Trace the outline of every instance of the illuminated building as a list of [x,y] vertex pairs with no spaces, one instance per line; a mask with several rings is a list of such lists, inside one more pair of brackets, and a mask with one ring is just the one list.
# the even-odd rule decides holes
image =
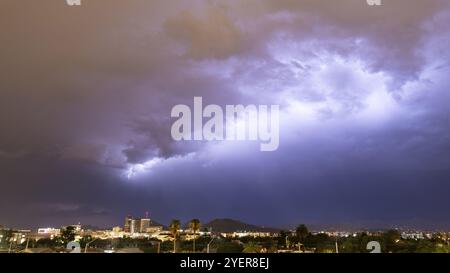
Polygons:
[[124,228],[124,232],[131,233],[131,234],[138,233],[146,233],[151,224],[151,220],[148,216],[148,214],[147,213],[145,218],[134,218],[128,215],[125,219]]
[[139,231],[140,233],[144,233],[148,231],[147,230],[150,226],[151,220],[147,218],[142,218],[144,219],[140,219],[140,224]]
[[130,232],[131,228],[131,223],[132,219],[131,216],[127,216],[125,219],[124,228],[124,232]]
[[48,236],[52,238],[60,235],[60,229],[52,228],[39,228],[38,231],[38,235],[44,235]]

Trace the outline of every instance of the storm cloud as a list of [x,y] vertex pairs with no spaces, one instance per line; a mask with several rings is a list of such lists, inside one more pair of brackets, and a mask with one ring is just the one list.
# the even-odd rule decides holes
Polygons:
[[[450,158],[449,82],[450,4],[443,0],[385,0],[381,7],[368,6],[364,0],[184,1],[109,0],[105,1],[83,0],[81,7],[68,7],[63,0],[30,1],[5,0],[0,3],[0,29],[2,33],[0,71],[0,224],[11,226],[57,225],[78,222],[100,226],[119,225],[126,214],[140,215],[147,211],[162,223],[176,217],[185,220],[196,217],[205,221],[218,217],[230,217],[264,225],[287,226],[302,222],[318,226],[348,223],[354,226],[384,227],[401,225],[440,228],[449,228]],[[280,148],[277,152],[261,153],[255,142],[173,142],[170,133],[170,110],[177,104],[193,105],[193,96],[202,96],[205,104],[277,104],[281,106]]]

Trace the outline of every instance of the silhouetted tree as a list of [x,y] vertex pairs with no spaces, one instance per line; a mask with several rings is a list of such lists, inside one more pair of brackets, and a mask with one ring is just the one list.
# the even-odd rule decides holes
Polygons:
[[180,220],[175,219],[173,220],[172,220],[169,226],[169,230],[174,238],[173,251],[173,253],[176,253],[176,243],[177,237],[179,233],[180,225],[181,227]]
[[63,242],[65,245],[74,240],[75,238],[75,227],[71,226],[69,226],[62,229],[61,234],[61,238]]
[[250,241],[244,245],[243,253],[258,253],[260,252],[262,248],[257,243],[253,241]]
[[308,228],[303,224],[300,224],[296,229],[296,236],[298,240],[299,243],[304,244],[304,242],[306,238],[309,234]]
[[190,228],[194,235],[193,244],[193,252],[197,251],[196,250],[196,233],[200,230],[201,226],[201,223],[199,219],[192,219],[189,224],[189,228]]

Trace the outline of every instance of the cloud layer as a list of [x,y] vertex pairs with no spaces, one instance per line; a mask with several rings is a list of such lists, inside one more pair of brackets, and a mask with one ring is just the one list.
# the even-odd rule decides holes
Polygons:
[[[442,0],[421,1],[403,0],[386,1],[382,7],[370,7],[362,0],[327,1],[298,0],[258,1],[150,1],[138,0],[84,1],[82,7],[66,7],[63,1],[22,1],[4,0],[0,12],[0,29],[5,38],[0,47],[2,58],[0,65],[0,159],[1,207],[18,207],[15,212],[0,208],[0,219],[9,225],[50,225],[79,220],[99,225],[119,224],[125,214],[138,214],[150,210],[156,218],[166,221],[174,217],[191,218],[233,217],[261,224],[287,225],[303,222],[314,224],[349,223],[356,225],[413,225],[448,227],[447,214],[450,172],[449,82],[449,39],[450,3]],[[279,104],[281,108],[280,150],[272,153],[260,153],[257,143],[198,143],[174,142],[170,135],[170,109],[177,104],[192,105],[194,96],[201,96],[207,104]],[[28,213],[39,207],[31,220]]]

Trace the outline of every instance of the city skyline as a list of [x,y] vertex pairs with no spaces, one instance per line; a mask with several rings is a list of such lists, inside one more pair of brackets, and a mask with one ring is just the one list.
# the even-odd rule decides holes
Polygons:
[[[372,6],[365,0],[315,1],[311,0],[155,1],[134,0],[82,1],[81,6],[70,6],[59,0],[32,1],[2,0],[0,6],[0,30],[2,34],[0,72],[0,224],[9,227],[57,226],[80,222],[103,228],[113,226],[127,215],[141,215],[148,209],[158,222],[167,223],[172,219],[209,221],[218,218],[236,219],[261,226],[290,227],[303,223],[313,226],[348,226],[358,228],[414,227],[423,229],[450,230],[450,118],[449,43],[450,2],[445,0],[395,0]],[[203,105],[215,105],[225,113],[227,105],[258,105],[279,107],[279,137],[270,152],[263,152],[260,141],[175,141],[170,131],[174,121],[170,111],[177,105],[185,105],[195,113],[194,98],[202,98]],[[237,127],[243,119],[230,123]]]
[[[215,218],[208,221],[202,221],[196,218],[184,221],[177,219],[172,219],[167,223],[162,223],[147,216],[141,217],[137,216],[127,215],[122,223],[117,222],[116,224],[106,227],[102,227],[94,226],[88,223],[68,223],[59,226],[55,225],[39,226],[30,228],[18,227],[9,227],[0,225],[0,230],[6,231],[10,230],[14,232],[33,232],[37,231],[37,234],[58,234],[63,230],[69,227],[73,227],[75,231],[80,232],[105,231],[122,232],[128,236],[135,234],[156,233],[169,231],[171,223],[179,220],[180,224],[179,230],[185,232],[189,233],[190,227],[190,223],[194,220],[198,221],[200,227],[200,231],[211,233],[221,233],[258,232],[276,235],[283,232],[294,232],[297,227],[305,224],[296,224],[288,227],[262,226],[244,222],[237,219],[225,218]],[[333,236],[347,236],[344,234],[362,233],[366,232],[373,233],[379,233],[394,230],[407,234],[409,232],[425,234],[431,235],[429,234],[450,233],[450,230],[440,229],[429,229],[403,226],[395,226],[374,228],[360,227],[327,226],[317,227],[308,225],[309,232],[316,234],[325,232],[329,234],[336,234]],[[217,231],[211,226],[220,226]]]

